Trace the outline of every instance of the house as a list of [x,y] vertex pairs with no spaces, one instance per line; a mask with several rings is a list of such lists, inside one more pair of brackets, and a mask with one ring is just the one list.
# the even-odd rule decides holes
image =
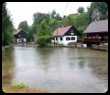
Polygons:
[[13,34],[16,40],[16,42],[26,42],[27,32],[22,29],[18,29],[20,30],[16,30]]
[[68,46],[69,44],[73,44],[77,42],[77,35],[81,35],[80,34],[75,28],[76,27],[71,26],[67,26],[65,27],[60,27],[56,29],[53,33],[54,38],[55,37],[53,41],[52,39],[53,44],[55,41],[55,43],[65,45],[63,46]]
[[89,46],[93,45],[91,44],[96,44],[107,43],[108,41],[108,19],[104,20],[102,20],[91,22],[88,26],[84,31],[85,32],[83,32],[85,37],[84,38],[83,44],[84,43],[85,43]]

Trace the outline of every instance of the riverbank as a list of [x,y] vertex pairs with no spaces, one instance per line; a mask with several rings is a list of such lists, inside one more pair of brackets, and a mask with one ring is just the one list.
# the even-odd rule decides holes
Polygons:
[[91,49],[92,48],[93,49],[105,51],[108,51],[108,43],[103,43],[105,44],[96,45],[92,45]]
[[63,47],[76,48],[89,48],[98,50],[107,51],[108,51],[108,43],[105,43],[98,45],[95,44],[90,47],[87,47],[87,44],[84,44],[80,42],[81,43],[75,43],[74,45],[64,46],[61,44],[54,44],[56,45],[52,44],[51,43],[50,47]]
[[24,85],[18,84],[14,86],[12,85],[3,85],[2,88],[3,92],[6,93],[48,93],[48,92],[37,89],[31,88],[28,87],[23,84]]

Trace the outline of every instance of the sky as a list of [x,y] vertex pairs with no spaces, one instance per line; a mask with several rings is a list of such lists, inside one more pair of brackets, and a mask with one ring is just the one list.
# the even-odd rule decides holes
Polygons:
[[48,13],[50,12],[51,14],[52,10],[54,10],[58,13],[63,17],[65,14],[66,16],[70,14],[77,13],[77,10],[79,7],[83,7],[85,11],[87,11],[87,7],[90,7],[90,3],[92,2],[7,2],[7,8],[9,12],[9,13],[11,16],[11,18],[13,22],[14,27],[17,28],[18,28],[19,23],[22,21],[26,20],[28,23],[28,25],[32,25],[33,21],[33,14],[39,12],[44,13]]

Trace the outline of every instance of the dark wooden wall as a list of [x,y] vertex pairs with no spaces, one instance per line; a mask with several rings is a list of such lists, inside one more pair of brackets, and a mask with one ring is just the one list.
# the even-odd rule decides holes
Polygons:
[[72,34],[70,33],[74,33],[74,35],[79,35],[81,34],[77,31],[79,30],[77,30],[73,27],[71,27],[64,35],[64,36],[68,36]]
[[[21,30],[16,36],[15,34],[15,38],[26,38],[27,37],[27,33],[25,31]],[[18,36],[21,35],[21,37]]]

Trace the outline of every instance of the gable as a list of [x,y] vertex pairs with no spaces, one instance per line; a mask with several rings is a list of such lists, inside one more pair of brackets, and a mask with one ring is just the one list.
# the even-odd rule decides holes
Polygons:
[[23,38],[21,37],[26,38],[27,37],[27,33],[25,31],[21,30],[20,29],[19,33],[18,33],[14,36],[17,38]]
[[53,36],[58,36],[71,35],[71,31],[72,33],[73,31],[74,35],[79,35],[80,33],[72,26],[68,26],[64,27],[60,27],[56,29],[53,33]]
[[[72,26],[64,35],[64,36],[75,35],[80,35],[80,33]],[[73,33],[73,34],[72,35],[72,33]]]

